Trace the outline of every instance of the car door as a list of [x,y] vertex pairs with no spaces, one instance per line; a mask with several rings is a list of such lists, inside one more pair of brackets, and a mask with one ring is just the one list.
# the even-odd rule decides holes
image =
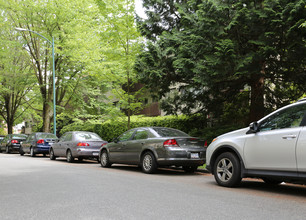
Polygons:
[[145,129],[137,129],[131,140],[126,141],[124,148],[125,152],[125,156],[124,160],[128,163],[137,164],[140,162],[140,156],[142,149],[145,144],[145,143],[148,138],[148,131]]
[[52,145],[52,149],[53,149],[55,157],[56,156],[64,156],[63,153],[62,144],[63,144],[68,133],[64,133],[66,134],[63,134],[60,138],[58,142]]
[[125,162],[129,159],[126,158],[126,149],[127,141],[132,139],[135,129],[131,129],[133,130],[129,130],[121,135],[118,139],[117,137],[117,142],[113,143],[111,143],[111,145],[109,148],[110,156],[110,160],[113,162]]
[[246,140],[244,148],[245,167],[249,169],[283,171],[297,171],[296,158],[296,146],[302,127],[302,121],[305,114],[305,105],[298,104],[276,112],[259,123],[259,131],[254,134],[250,134],[246,135]]
[[30,153],[30,148],[31,142],[34,136],[34,134],[30,134],[32,135],[29,135],[25,142],[22,143],[22,147],[24,152],[26,153]]
[[297,160],[297,164],[298,172],[299,172],[301,176],[306,177],[306,159],[305,161],[306,155],[306,113],[302,122],[302,126],[303,126],[297,142],[296,154]]
[[7,143],[9,135],[8,137],[8,135],[4,137],[4,138],[1,142],[1,151],[5,151],[5,150]]
[[61,143],[60,144],[60,155],[62,156],[66,156],[67,149],[71,147],[70,144],[71,146],[72,140],[72,134],[73,133],[69,132],[65,135],[65,137]]

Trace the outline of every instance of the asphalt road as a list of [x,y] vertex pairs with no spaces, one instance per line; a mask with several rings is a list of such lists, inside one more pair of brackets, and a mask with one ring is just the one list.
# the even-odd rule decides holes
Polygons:
[[32,158],[28,156],[20,156],[16,154],[6,154],[0,153],[0,219],[124,219],[236,219],[291,219],[306,219],[306,188],[299,185],[282,185],[274,187],[268,186],[259,180],[245,180],[239,188],[231,189],[217,186],[212,176],[204,173],[187,174],[179,170],[163,169],[156,174],[152,175],[142,173],[139,168],[131,166],[114,166],[110,168],[102,168],[98,163],[91,161],[76,162],[71,164],[67,163],[64,158],[53,161],[43,157]]

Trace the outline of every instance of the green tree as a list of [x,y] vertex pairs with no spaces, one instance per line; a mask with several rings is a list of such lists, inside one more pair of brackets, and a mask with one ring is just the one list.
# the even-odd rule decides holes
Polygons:
[[[140,22],[142,33],[150,40],[147,44],[147,50],[142,53],[138,60],[137,69],[142,81],[147,83],[149,87],[159,91],[160,95],[166,95],[171,89],[171,85],[179,92],[171,98],[172,102],[166,105],[168,112],[172,113],[178,110],[185,113],[191,113],[193,108],[203,112],[212,112],[216,118],[223,114],[227,104],[233,104],[234,108],[239,109],[241,105],[249,107],[249,115],[246,121],[254,121],[265,115],[265,110],[276,106],[278,107],[298,98],[305,92],[305,51],[305,29],[299,27],[305,20],[305,2],[300,0],[292,1],[273,1],[267,0],[251,2],[247,1],[197,1],[193,0],[182,2],[145,0],[144,5],[147,10],[148,19]],[[153,24],[153,20],[166,15],[166,19],[176,18],[175,22],[166,22],[167,25],[163,25],[162,21],[158,24]],[[250,94],[241,101],[241,92]],[[173,9],[164,13],[169,8]],[[156,26],[160,28],[152,28]]]
[[139,99],[142,90],[134,91],[134,86],[137,81],[136,75],[134,69],[135,59],[140,50],[140,44],[141,40],[139,32],[138,34],[134,13],[135,14],[134,0],[96,0],[99,7],[101,16],[103,20],[100,27],[101,33],[101,42],[103,45],[102,55],[103,55],[100,77],[111,83],[109,86],[112,90],[115,99],[119,100],[118,104],[120,108],[126,111],[128,118],[128,128],[130,128],[130,116],[142,108],[142,104]]
[[24,112],[27,108],[25,104],[26,102],[26,96],[30,91],[34,85],[35,82],[32,76],[33,74],[33,70],[29,61],[28,54],[23,51],[19,49],[22,45],[18,42],[18,38],[10,31],[10,25],[7,23],[2,14],[1,18],[0,39],[0,46],[1,50],[0,55],[0,114],[6,122],[9,135],[13,133],[13,127],[19,119],[21,119]]
[[[75,96],[81,81],[90,73],[89,63],[99,59],[97,57],[99,48],[95,46],[98,39],[96,30],[97,24],[97,9],[94,2],[82,0],[60,0],[47,1],[45,0],[33,1],[29,0],[21,1],[9,0],[7,1],[1,0],[0,4],[4,11],[8,14],[7,19],[11,20],[12,27],[18,27],[38,32],[50,40],[54,37],[55,41],[55,46],[56,94],[56,104],[59,108],[60,112],[62,107],[66,108]],[[41,105],[43,124],[43,130],[47,132],[50,131],[51,122],[53,118],[52,108],[53,104],[53,94],[52,63],[51,48],[49,43],[32,32],[23,31],[19,33],[22,37],[25,48],[30,55],[35,74],[39,87],[39,92],[41,96]]]

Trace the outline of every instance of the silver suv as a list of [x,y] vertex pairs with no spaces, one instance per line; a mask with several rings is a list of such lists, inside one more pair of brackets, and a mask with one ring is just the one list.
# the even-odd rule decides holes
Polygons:
[[306,183],[306,100],[303,99],[295,103],[284,107],[268,115],[257,122],[251,123],[249,127],[234,131],[220,136],[214,139],[207,149],[206,156],[207,164],[207,169],[214,175],[215,179],[220,186],[232,187],[236,186],[240,183],[242,178],[251,177],[262,178],[266,183],[273,184],[278,184],[283,182]]

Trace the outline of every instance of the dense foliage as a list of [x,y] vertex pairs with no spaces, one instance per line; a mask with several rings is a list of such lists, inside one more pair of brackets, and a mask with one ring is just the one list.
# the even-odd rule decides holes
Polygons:
[[292,1],[278,0],[244,1],[216,1],[208,0],[172,1],[144,0],[144,4],[148,18],[138,20],[143,35],[148,39],[146,49],[139,58],[137,68],[141,80],[154,92],[158,91],[159,95],[165,98],[163,105],[164,109],[170,114],[174,114],[179,111],[188,114],[195,112],[209,113],[215,118],[219,119],[227,114],[225,110],[230,106],[238,112],[242,109],[249,114],[244,116],[243,122],[247,123],[258,119],[275,107],[279,107],[299,98],[305,93],[306,71],[306,46],[305,41],[306,29],[301,27],[306,15],[305,1],[299,0]]
[[[193,136],[198,136],[210,141],[214,138],[217,132],[205,130],[207,119],[201,115],[197,115],[189,116],[184,115],[176,116],[152,117],[136,116],[132,116],[131,119],[130,128],[143,127],[151,126],[164,127],[169,127],[178,129],[183,131]],[[124,132],[128,130],[125,118],[117,118],[117,120],[107,120],[103,122],[95,120],[89,120],[85,122],[78,121],[63,127],[60,133],[61,135],[68,131],[79,130],[90,131],[94,132],[98,134],[105,140],[110,141],[114,138],[119,136]],[[232,127],[227,127],[222,130],[228,131],[234,128]]]

